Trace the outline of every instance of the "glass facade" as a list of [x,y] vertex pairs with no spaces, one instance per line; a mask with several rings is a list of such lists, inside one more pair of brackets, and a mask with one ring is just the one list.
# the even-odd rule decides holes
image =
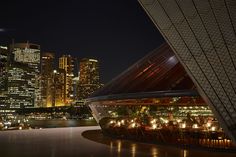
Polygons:
[[52,106],[54,106],[52,107],[59,106],[65,106],[66,97],[65,96],[65,85],[66,73],[64,69],[59,69],[58,71],[54,70],[52,78],[54,80],[52,81],[51,96],[52,104],[47,104]]
[[16,43],[18,44],[14,44],[10,45],[10,54],[8,70],[7,94],[7,103],[9,108],[21,108],[34,107],[36,106],[36,102],[39,102],[40,96],[40,91],[38,83],[39,72],[40,56],[40,46],[38,45],[27,43]]
[[194,82],[200,94],[210,107],[214,114],[217,118],[221,126],[227,134],[232,140],[236,141],[236,65],[236,20],[235,15],[236,1],[232,0],[214,0],[210,1],[196,0],[188,1],[190,0],[138,0],[173,50],[188,74]]
[[6,93],[7,95],[7,65],[8,51],[7,47],[4,47],[0,46],[0,108],[4,108],[8,105],[6,103],[7,98]]
[[74,76],[74,58],[72,56],[68,55],[64,55],[59,58],[59,69],[61,69],[65,71],[64,86],[64,97],[63,95],[65,102],[64,100],[64,105],[69,105],[73,100],[73,95],[72,97],[73,91],[73,87],[72,82],[73,84],[72,80]]
[[53,93],[52,89],[53,83],[53,64],[55,57],[54,53],[46,52],[44,53],[42,53],[41,62],[41,82],[40,84],[41,88],[41,92],[42,100],[40,105],[42,106],[40,107],[49,107],[53,106],[53,101],[52,103],[53,97],[52,93]]
[[87,98],[95,91],[99,88],[100,88],[99,68],[99,65],[98,60],[86,58],[84,58],[80,60],[79,69],[79,73],[78,90],[78,96],[77,96],[79,100],[81,100]]
[[214,148],[220,148],[235,149],[235,147],[219,125],[212,112],[202,99],[198,96],[188,97],[184,96],[182,97],[167,97],[157,98],[135,99],[114,100],[110,101],[105,100],[91,103],[90,105],[93,115],[99,123],[105,135],[126,139],[137,140],[145,142],[186,145],[190,145]]

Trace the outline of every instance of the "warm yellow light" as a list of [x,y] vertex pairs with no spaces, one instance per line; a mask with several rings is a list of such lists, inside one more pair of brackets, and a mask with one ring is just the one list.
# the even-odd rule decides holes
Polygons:
[[90,62],[98,62],[98,60],[93,59],[89,59]]
[[217,128],[213,126],[212,128],[211,126],[211,131],[215,131],[216,129]]
[[211,125],[212,124],[208,122],[206,125],[208,126],[206,127],[210,127]]
[[198,129],[198,125],[197,124],[193,124],[193,126],[192,127],[196,129],[197,127]]
[[218,137],[219,141],[220,140],[224,139],[222,137]]
[[132,128],[133,128],[137,125],[134,123],[131,124]]
[[152,127],[154,129],[158,128],[157,127],[157,124],[153,124]]
[[150,121],[151,124],[156,123],[156,119],[152,119],[154,120]]
[[155,104],[156,103],[159,103],[161,101],[158,99],[154,99]]
[[177,119],[177,121],[179,124],[182,120],[181,119]]
[[184,122],[181,126],[181,128],[186,128],[186,124]]
[[165,123],[168,123],[169,121],[161,117],[160,119]]
[[113,124],[115,122],[112,120],[111,119],[110,124]]
[[120,126],[121,124],[121,122],[118,122],[117,125]]

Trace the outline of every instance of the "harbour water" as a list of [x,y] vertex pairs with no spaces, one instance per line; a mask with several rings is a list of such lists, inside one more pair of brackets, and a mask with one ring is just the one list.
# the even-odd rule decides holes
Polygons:
[[140,143],[133,141],[129,141],[117,139],[113,139],[102,135],[99,126],[87,126],[85,127],[76,127],[54,128],[39,129],[25,130],[20,130],[4,131],[0,132],[0,156],[5,157],[110,157],[108,156],[117,157],[129,157],[127,156],[137,157],[200,157],[198,156],[205,157],[222,157],[220,156],[229,157],[234,157],[236,153],[210,151],[194,149],[185,149],[168,146],[164,146],[149,144]]
[[52,128],[67,127],[71,127],[88,126],[96,126],[97,124],[97,122],[93,119],[84,119],[80,120],[70,119],[66,120],[60,119],[51,119],[47,120],[29,120],[29,125],[30,123],[31,128]]

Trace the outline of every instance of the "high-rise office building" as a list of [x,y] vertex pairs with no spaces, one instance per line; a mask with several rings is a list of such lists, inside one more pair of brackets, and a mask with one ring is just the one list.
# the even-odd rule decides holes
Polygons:
[[74,61],[72,56],[68,55],[64,55],[59,58],[59,69],[63,69],[65,71],[64,86],[64,91],[65,105],[69,105],[72,101],[73,95],[72,97],[73,93],[73,87],[72,82],[73,84],[72,80],[74,76]]
[[44,53],[42,53],[41,60],[41,77],[40,81],[41,91],[41,101],[42,99],[41,106],[44,107],[51,107],[53,104],[52,88],[53,84],[53,75],[54,77],[53,71],[54,67],[53,69],[54,60],[55,58],[54,53],[46,52]]
[[7,95],[6,97],[7,91],[7,65],[8,51],[7,47],[0,46],[0,108],[3,108],[7,106],[6,103]]
[[14,44],[15,43],[11,44],[9,49],[10,55],[9,65],[8,70],[8,79],[7,86],[8,90],[7,95],[7,101],[9,105],[9,108],[22,108],[33,107],[37,106],[36,102],[40,102],[38,100],[40,96],[39,94],[40,94],[39,88],[37,84],[37,80],[39,76],[40,53],[40,46],[35,44],[27,43],[18,43]]
[[85,58],[80,60],[79,73],[79,80],[78,95],[79,99],[84,99],[86,98],[96,90],[100,87],[99,76],[99,71],[98,60]]
[[72,81],[73,81],[73,98],[74,102],[78,100],[79,100],[78,94],[79,88],[79,76],[75,77],[74,77]]
[[53,82],[52,80],[51,92],[50,94],[52,99],[51,100],[51,106],[49,107],[64,106],[65,106],[66,99],[65,90],[66,73],[64,69],[61,69],[57,70],[53,70],[53,74],[52,78]]

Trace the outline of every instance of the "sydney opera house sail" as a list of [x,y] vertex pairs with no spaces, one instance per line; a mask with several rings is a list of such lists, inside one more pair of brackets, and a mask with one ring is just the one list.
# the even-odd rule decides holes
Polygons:
[[87,99],[87,103],[90,107],[95,118],[100,125],[104,134],[117,137],[155,143],[164,143],[182,145],[192,145],[196,146],[226,149],[236,149],[235,143],[236,141],[236,0],[138,0],[167,42],[151,52],[132,66],[115,78],[103,88],[96,92],[91,97]]
[[158,48],[154,50],[118,76],[112,80],[106,85],[87,99],[87,103],[91,109],[95,118],[100,125],[104,134],[116,137],[155,143],[163,143],[187,145],[196,145],[204,147],[223,148],[235,148],[232,142],[219,125],[217,120],[208,106],[202,98],[198,95],[197,89],[185,70],[178,60],[171,48],[167,44],[163,44]]
[[220,124],[220,125],[229,137],[236,142],[236,1],[234,0],[138,0],[143,7],[158,29],[171,47],[197,88],[199,93],[205,101],[210,107]]

